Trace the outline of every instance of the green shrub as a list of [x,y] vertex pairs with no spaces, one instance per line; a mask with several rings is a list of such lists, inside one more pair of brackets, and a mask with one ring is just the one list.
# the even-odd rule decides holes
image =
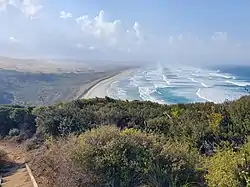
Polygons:
[[240,172],[239,174],[242,181],[245,185],[245,186],[250,187],[250,142],[248,141],[249,142],[245,144],[241,149],[239,153],[242,160],[242,164],[240,166]]
[[228,186],[233,187],[238,187],[242,186],[242,184],[239,176],[240,170],[239,166],[243,163],[239,154],[230,150],[222,150],[224,151],[220,151],[206,161],[205,166],[207,170],[207,174],[205,176],[207,183],[209,187],[224,187]]
[[163,137],[145,133],[134,129],[126,129],[122,131],[112,126],[105,126],[85,133],[79,137],[79,141],[75,149],[72,153],[72,160],[75,166],[78,167],[86,173],[94,174],[97,185],[129,186],[147,185],[158,186],[165,186],[171,184],[171,186],[180,186],[190,182],[197,182],[196,178],[198,174],[196,167],[199,162],[199,155],[194,151],[190,150],[189,146],[182,143],[178,143],[166,141]]

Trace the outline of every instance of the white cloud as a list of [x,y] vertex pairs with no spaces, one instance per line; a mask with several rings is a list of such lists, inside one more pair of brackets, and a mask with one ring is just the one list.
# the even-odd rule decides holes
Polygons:
[[227,32],[215,32],[213,36],[212,37],[213,40],[218,41],[226,41],[228,38]]
[[44,6],[38,3],[37,4],[35,0],[22,0],[21,6],[21,10],[25,15],[31,19],[35,19],[37,15],[37,14],[43,7]]
[[234,58],[239,55],[240,52],[236,50],[235,42],[229,40],[227,32],[215,32],[212,37],[212,41],[226,41],[228,42],[223,42],[219,45],[213,42],[208,41],[204,38],[202,39],[196,35],[192,35],[191,33],[183,33],[170,36],[159,36],[142,31],[141,25],[136,20],[130,28],[124,27],[124,24],[119,20],[110,21],[105,19],[105,15],[104,11],[100,11],[96,17],[92,17],[85,15],[76,19],[76,21],[80,27],[83,34],[84,41],[87,46],[96,46],[98,49],[121,52],[121,51],[130,55],[135,54],[138,58],[156,60],[165,59],[175,59],[181,61],[185,61],[189,58],[194,58],[199,63],[202,59],[223,58],[221,57],[230,58]]
[[61,18],[65,19],[72,18],[72,13],[68,12],[67,13],[64,11],[60,11],[60,18]]
[[80,49],[83,49],[85,47],[81,44],[76,44],[76,47]]
[[6,6],[8,5],[8,2],[5,0],[0,0],[0,10],[6,10]]
[[100,11],[99,15],[92,19],[87,16],[87,15],[80,17],[76,19],[77,23],[81,26],[81,29],[84,33],[85,34],[98,38],[103,37],[112,37],[117,32],[120,22],[119,20],[116,20],[112,22],[105,21],[104,18],[104,11]]
[[2,10],[6,11],[8,7],[8,6],[12,6],[18,9],[23,13],[29,18],[31,19],[35,19],[37,15],[37,14],[43,7],[43,5],[39,4],[38,1],[34,0],[0,0],[0,10]]
[[0,0],[0,11],[6,11],[7,7],[11,5],[13,5],[14,7],[15,3],[14,0]]
[[12,36],[10,37],[9,38],[10,43],[19,43],[20,41],[16,38]]
[[169,44],[172,44],[174,39],[173,36],[169,36],[169,41],[168,39]]
[[[135,21],[128,24],[118,19],[108,19],[104,11],[100,11],[97,15],[93,16],[89,15],[84,15],[75,19],[76,22],[70,20],[65,24],[54,24],[56,20],[48,16],[49,20],[41,18],[39,22],[39,26],[29,21],[21,23],[15,25],[5,20],[5,27],[1,21],[0,42],[7,42],[11,47],[15,46],[18,50],[21,45],[27,47],[22,49],[33,51],[39,53],[45,52],[53,55],[55,53],[60,55],[71,54],[73,56],[87,58],[91,55],[91,57],[100,59],[104,56],[111,59],[120,57],[120,59],[160,60],[170,59],[173,61],[184,61],[193,62],[194,58],[198,63],[204,59],[237,59],[250,58],[250,55],[247,54],[249,47],[248,41],[234,41],[229,37],[227,32],[216,32],[202,37],[188,33],[176,33],[157,35],[146,31],[139,21]],[[28,17],[32,19],[36,18],[42,8],[38,1],[30,0],[0,0],[0,6],[2,10],[8,10],[9,7],[13,6],[19,11],[21,10]],[[72,13],[64,11],[58,12],[57,18],[67,19],[73,17]],[[7,18],[4,15],[1,19]],[[19,45],[13,45],[19,42]],[[50,24],[46,23],[51,20]],[[21,43],[19,40],[21,37]]]
[[93,46],[89,46],[88,49],[91,50],[95,50],[95,47]]
[[136,36],[138,39],[142,39],[142,36],[140,26],[138,22],[135,22],[133,28],[135,32]]
[[178,40],[183,40],[183,36],[184,35],[180,34],[179,33]]
[[77,18],[76,21],[79,25],[83,34],[83,38],[84,37],[89,41],[93,42],[100,46],[105,47],[115,47],[124,48],[125,51],[130,46],[127,46],[137,43],[134,41],[143,40],[143,37],[140,26],[138,22],[135,22],[132,28],[133,29],[130,29],[124,28],[122,23],[120,20],[116,20],[112,21],[105,20],[105,15],[104,11],[100,11],[98,15],[92,18],[87,15],[82,16]]

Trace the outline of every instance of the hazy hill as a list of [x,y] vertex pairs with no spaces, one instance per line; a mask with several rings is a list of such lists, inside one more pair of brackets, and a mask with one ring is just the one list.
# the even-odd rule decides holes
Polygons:
[[106,76],[116,73],[122,69],[127,68],[127,66],[115,65],[109,66],[108,63],[96,65],[96,63],[80,61],[60,60],[56,61],[37,59],[16,59],[0,57],[0,104],[38,104],[49,104],[61,101],[68,101],[77,98],[87,88],[86,84]]

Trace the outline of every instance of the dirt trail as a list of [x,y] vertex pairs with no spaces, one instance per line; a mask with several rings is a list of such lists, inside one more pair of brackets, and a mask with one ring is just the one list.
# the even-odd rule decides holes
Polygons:
[[13,144],[0,142],[0,149],[4,150],[6,152],[10,162],[7,164],[6,165],[4,170],[3,171],[3,178],[2,187],[33,187],[30,177],[27,170],[26,171],[25,162],[25,155],[21,148]]

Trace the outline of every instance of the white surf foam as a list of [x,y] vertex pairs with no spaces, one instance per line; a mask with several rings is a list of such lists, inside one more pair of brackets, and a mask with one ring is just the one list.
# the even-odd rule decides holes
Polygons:
[[207,85],[206,84],[201,82],[201,85],[206,88],[207,88],[211,87]]
[[[203,82],[197,80],[193,78],[191,78],[189,77],[188,79],[195,83],[199,83],[200,84],[204,87],[206,88],[210,87],[212,87],[208,85]],[[199,80],[201,79],[200,77]],[[203,77],[203,79],[204,79],[204,78]]]
[[166,103],[162,100],[159,100],[152,96],[150,95],[157,91],[154,89],[156,88],[146,87],[139,87],[138,89],[141,99],[145,101],[150,101],[159,103],[164,104]]
[[199,88],[196,93],[197,96],[202,99],[210,102],[214,102],[212,100],[206,97],[201,94],[201,89]]
[[155,88],[155,89],[160,88],[166,88],[170,86],[167,86],[167,85],[160,82],[157,82],[153,83],[153,84]]
[[[221,71],[201,69],[188,67],[182,67],[180,68],[175,66],[162,68],[161,66],[155,67],[142,69],[134,74],[129,79],[130,81],[125,89],[116,89],[115,91],[117,96],[121,98],[130,97],[130,98],[135,97],[139,99],[161,103],[168,103],[160,99],[165,97],[163,94],[168,92],[161,93],[161,89],[169,89],[174,96],[179,96],[184,97],[191,101],[199,101],[201,102],[208,101],[217,103],[225,101],[227,99],[229,100],[236,99],[245,94],[246,94],[243,89],[242,91],[239,87],[250,86],[250,83],[242,80],[237,80],[233,75],[220,72]],[[232,84],[236,86],[234,87],[230,86],[227,84]],[[129,93],[131,88],[132,88],[131,94]],[[135,95],[135,90],[138,90]]]
[[169,85],[170,85],[170,81],[167,79],[165,75],[162,75],[163,80]]
[[221,103],[225,101],[226,100],[234,100],[239,98],[245,94],[243,93],[233,89],[222,87],[212,87],[208,88],[199,88],[197,92],[196,93],[197,96],[202,99],[216,103]]
[[144,78],[144,76],[143,76],[139,74],[140,75],[135,75],[129,78],[130,82],[130,85],[133,86],[138,87],[141,83],[142,85],[142,82]]
[[187,78],[190,80],[195,83],[199,83],[199,81],[198,81],[193,78]]
[[227,83],[231,84],[242,87],[250,86],[250,83],[248,82],[242,82],[228,81],[224,81]]
[[217,77],[228,79],[232,79],[236,77],[232,76],[223,74],[215,73],[209,73],[209,75],[216,77]]

